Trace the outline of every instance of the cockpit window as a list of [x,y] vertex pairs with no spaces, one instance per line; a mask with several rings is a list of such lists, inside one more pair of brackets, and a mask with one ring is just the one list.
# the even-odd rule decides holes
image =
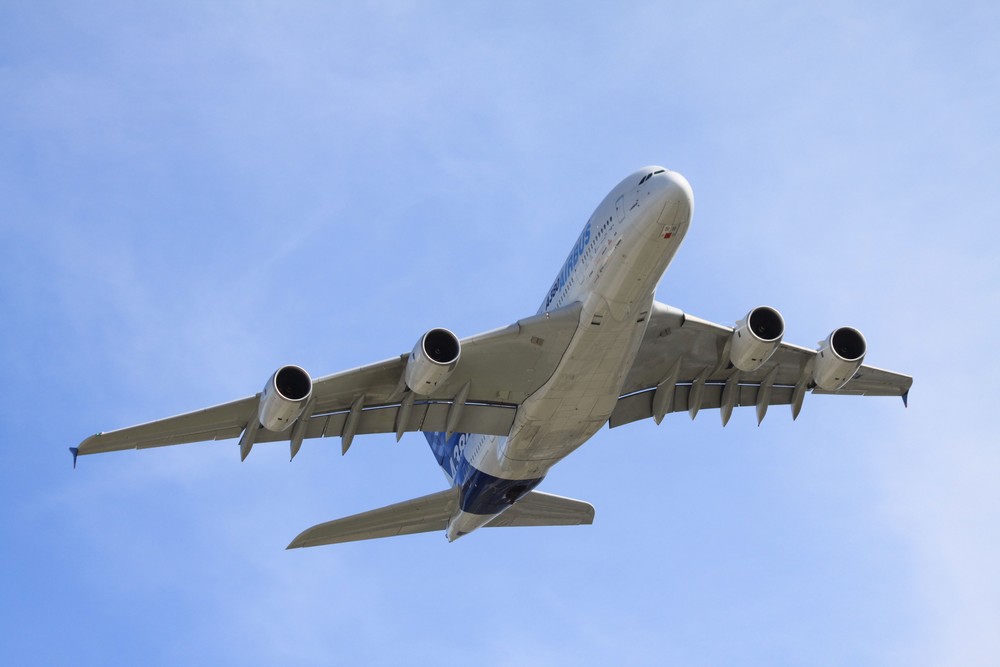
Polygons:
[[661,170],[654,171],[652,175],[663,173],[667,170],[664,169],[659,169]]

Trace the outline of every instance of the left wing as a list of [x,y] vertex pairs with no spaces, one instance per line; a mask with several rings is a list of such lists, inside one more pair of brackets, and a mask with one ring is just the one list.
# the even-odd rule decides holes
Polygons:
[[506,327],[461,340],[461,361],[449,377],[428,394],[416,395],[405,387],[404,376],[408,354],[318,379],[312,383],[312,398],[293,425],[282,431],[272,431],[256,426],[261,394],[208,408],[115,431],[95,434],[73,449],[73,456],[129,449],[138,449],[241,437],[240,452],[244,459],[255,442],[289,441],[293,458],[305,438],[340,436],[345,453],[356,434],[408,432],[415,431],[473,432],[488,435],[508,435],[517,405],[551,377],[579,323],[581,307],[578,302],[552,312],[523,319]]
[[756,406],[758,422],[763,419],[769,405],[791,404],[794,417],[798,415],[805,392],[873,396],[902,396],[905,403],[912,381],[911,377],[865,365],[840,389],[828,392],[816,386],[811,377],[817,351],[783,342],[769,359],[755,371],[745,372],[734,369],[729,360],[729,346],[734,329],[703,320],[661,303],[654,302],[649,324],[632,368],[626,378],[620,398],[610,418],[611,428],[652,416],[658,423],[667,413],[687,411],[694,417],[701,408],[720,408],[724,425],[736,406]]

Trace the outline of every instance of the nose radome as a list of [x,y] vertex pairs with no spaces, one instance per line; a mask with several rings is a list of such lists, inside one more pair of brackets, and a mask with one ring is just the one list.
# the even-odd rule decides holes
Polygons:
[[694,200],[692,188],[687,180],[683,175],[675,171],[667,170],[662,174],[658,174],[657,176],[666,180],[668,183],[665,194],[668,197],[675,200],[679,203],[686,204],[689,210],[693,213]]
[[649,220],[648,234],[653,238],[672,239],[680,239],[685,235],[692,217],[694,204],[692,188],[684,176],[677,172],[664,170],[656,174],[651,181],[655,188],[655,200],[650,202],[658,214]]

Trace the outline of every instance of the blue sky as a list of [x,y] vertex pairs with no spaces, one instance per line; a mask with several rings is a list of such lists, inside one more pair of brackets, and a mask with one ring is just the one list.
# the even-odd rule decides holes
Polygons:
[[[987,665],[1000,653],[1000,459],[994,427],[998,290],[1000,12],[995,3],[607,3],[409,4],[12,3],[0,8],[0,341],[6,433],[0,470],[0,652],[10,664],[446,664],[475,659],[480,664]],[[445,325],[464,337],[532,314],[594,206],[622,177],[649,163],[685,173],[696,193],[694,226],[656,293],[660,300],[726,324],[762,302],[783,311],[790,341],[809,346],[840,324],[858,326],[869,339],[869,362],[916,377],[908,411],[895,399],[809,397],[797,423],[776,407],[758,429],[751,411],[738,411],[724,430],[715,411],[604,431],[552,471],[542,490],[587,499],[598,508],[594,527],[481,531],[451,545],[435,534],[290,552],[283,546],[311,524],[439,490],[445,481],[419,435],[360,438],[345,458],[337,440],[308,442],[291,465],[284,446],[259,446],[242,465],[234,442],[87,457],[74,472],[66,449],[88,435],[253,394],[278,365],[297,362],[318,376],[402,353],[429,327]]]

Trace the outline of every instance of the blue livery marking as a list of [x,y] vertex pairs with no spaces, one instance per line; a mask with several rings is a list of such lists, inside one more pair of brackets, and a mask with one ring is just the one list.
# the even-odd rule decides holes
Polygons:
[[461,464],[464,460],[463,453],[469,434],[463,433],[454,433],[450,438],[446,438],[446,434],[442,432],[423,432],[439,465],[444,471],[450,480],[457,483],[458,473],[462,468]]
[[564,288],[570,276],[586,250],[591,238],[591,225],[589,220],[584,229],[570,253],[566,261],[558,275],[550,291],[544,307],[548,307],[557,294]]
[[500,513],[538,485],[544,478],[522,479],[505,479],[492,476],[477,469],[465,458],[464,451],[470,439],[483,436],[464,433],[454,433],[449,439],[443,432],[423,432],[439,464],[453,484],[460,487],[460,509],[468,514],[491,515]]

